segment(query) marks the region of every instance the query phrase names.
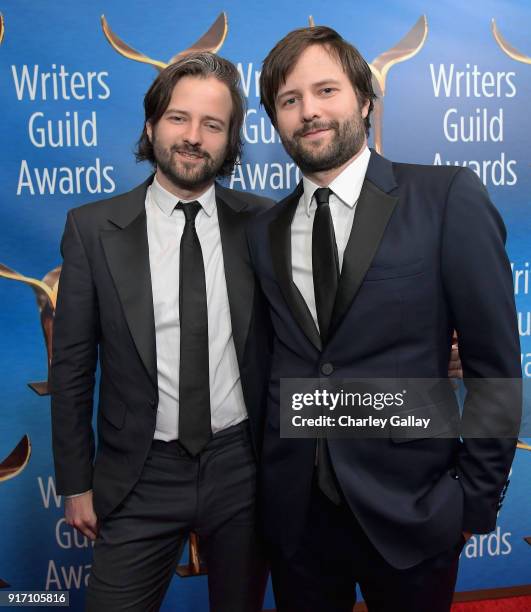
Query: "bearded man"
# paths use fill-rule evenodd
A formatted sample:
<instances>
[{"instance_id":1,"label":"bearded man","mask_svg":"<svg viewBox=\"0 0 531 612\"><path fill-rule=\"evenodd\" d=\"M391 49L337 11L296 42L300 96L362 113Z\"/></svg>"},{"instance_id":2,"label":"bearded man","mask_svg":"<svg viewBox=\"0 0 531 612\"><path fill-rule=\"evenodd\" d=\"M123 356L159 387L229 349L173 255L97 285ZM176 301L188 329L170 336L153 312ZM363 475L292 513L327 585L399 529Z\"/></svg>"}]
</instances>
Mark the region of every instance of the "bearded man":
<instances>
[{"instance_id":1,"label":"bearded man","mask_svg":"<svg viewBox=\"0 0 531 612\"><path fill-rule=\"evenodd\" d=\"M493 531L515 448L520 414L520 353L510 266L505 252L505 226L476 175L467 168L422 166L389 162L366 146L374 95L370 68L357 50L329 27L315 27L292 31L265 58L260 81L262 102L287 151L304 175L294 193L250 223L249 234L251 257L269 306L274 332L263 455L261 463L262 513L271 554L273 583L278 612L352 612L358 583L370 611L442 612L450 609L461 548L470 534ZM311 430L306 440L283 437L280 425L292 407L281 403L280 380L289 378L330 380L355 379L435 379L437 395L430 402L409 404L402 415L436 422L443 409L449 416L422 436L409 436L391 428L384 437L316 439ZM446 373L454 328L458 333L461 362L468 391L461 424L489 419L488 436L473 435L462 440L453 433L452 422L459 419L459 410ZM490 392L488 379L508 380L503 392ZM498 428L507 419L513 427Z\"/></svg>"},{"instance_id":2,"label":"bearded man","mask_svg":"<svg viewBox=\"0 0 531 612\"><path fill-rule=\"evenodd\" d=\"M230 174L241 150L240 131L245 113L236 66L212 53L193 53L162 70L144 98L145 122L136 157L153 163L156 173L131 192L69 211L62 243L63 262L54 328L52 370L52 422L57 491L65 497L66 520L96 543L87 594L87 610L111 612L121 610L144 612L158 609L177 565L183 543L192 529L197 534L208 569L210 607L217 612L256 612L261 611L267 573L258 538L255 517L256 459L260 452L262 412L268 369L268 325L250 264L244 226L247 220L271 205L270 200L222 188L214 179ZM92 425L96 363L99 355L100 371L97 453Z\"/></svg>"}]
</instances>

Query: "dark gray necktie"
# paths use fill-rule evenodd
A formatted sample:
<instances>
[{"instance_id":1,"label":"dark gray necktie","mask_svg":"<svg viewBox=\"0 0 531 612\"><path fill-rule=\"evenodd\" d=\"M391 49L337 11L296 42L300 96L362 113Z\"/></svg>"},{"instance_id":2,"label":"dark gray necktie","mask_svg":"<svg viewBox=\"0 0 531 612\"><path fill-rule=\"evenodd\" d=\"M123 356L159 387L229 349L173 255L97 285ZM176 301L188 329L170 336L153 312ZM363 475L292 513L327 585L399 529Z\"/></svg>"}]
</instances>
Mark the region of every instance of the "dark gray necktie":
<instances>
[{"instance_id":1,"label":"dark gray necktie","mask_svg":"<svg viewBox=\"0 0 531 612\"><path fill-rule=\"evenodd\" d=\"M186 219L180 245L179 305L180 313L180 354L179 377L179 442L193 456L197 455L211 439L211 427L209 373L208 319L205 274L202 252L195 226L195 219L201 207L198 201L186 203L179 202L175 208L183 211Z\"/></svg>"},{"instance_id":2,"label":"dark gray necktie","mask_svg":"<svg viewBox=\"0 0 531 612\"><path fill-rule=\"evenodd\" d=\"M329 338L330 328L334 304L339 282L339 266L337 248L329 204L329 198L332 191L328 188L320 188L315 191L314 196L317 204L312 233L312 266L317 316L321 338L324 346ZM334 503L338 506L341 500L333 468L329 454L327 438L317 438L316 461L317 480L320 490Z\"/></svg>"}]
</instances>

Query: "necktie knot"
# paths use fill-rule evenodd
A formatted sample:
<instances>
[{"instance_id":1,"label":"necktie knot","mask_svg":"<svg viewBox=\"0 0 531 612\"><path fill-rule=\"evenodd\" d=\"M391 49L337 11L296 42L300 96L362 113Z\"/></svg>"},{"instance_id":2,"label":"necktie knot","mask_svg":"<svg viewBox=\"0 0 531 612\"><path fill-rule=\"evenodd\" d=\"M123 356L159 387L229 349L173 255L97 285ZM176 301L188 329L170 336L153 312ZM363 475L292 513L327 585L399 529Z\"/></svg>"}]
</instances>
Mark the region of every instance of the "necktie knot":
<instances>
[{"instance_id":1,"label":"necktie knot","mask_svg":"<svg viewBox=\"0 0 531 612\"><path fill-rule=\"evenodd\" d=\"M175 208L184 212L185 218L187 223L193 223L198 213L201 209L201 204L197 201L185 202L179 201Z\"/></svg>"},{"instance_id":2,"label":"necktie knot","mask_svg":"<svg viewBox=\"0 0 531 612\"><path fill-rule=\"evenodd\" d=\"M329 204L329 198L332 191L328 188L319 188L314 192L314 196L317 206L319 207L324 204Z\"/></svg>"}]
</instances>

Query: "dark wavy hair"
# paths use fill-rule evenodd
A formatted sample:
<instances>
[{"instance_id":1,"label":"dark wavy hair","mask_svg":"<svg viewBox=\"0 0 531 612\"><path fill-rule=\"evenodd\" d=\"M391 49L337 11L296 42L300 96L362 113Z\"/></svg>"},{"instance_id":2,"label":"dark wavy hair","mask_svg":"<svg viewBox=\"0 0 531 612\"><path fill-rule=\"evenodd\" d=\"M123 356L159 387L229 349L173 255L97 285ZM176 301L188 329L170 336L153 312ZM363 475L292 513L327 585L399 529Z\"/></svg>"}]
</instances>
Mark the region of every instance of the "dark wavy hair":
<instances>
[{"instance_id":1,"label":"dark wavy hair","mask_svg":"<svg viewBox=\"0 0 531 612\"><path fill-rule=\"evenodd\" d=\"M240 77L236 66L231 62L212 53L206 52L195 52L186 55L162 70L150 87L144 98L145 123L149 122L154 127L167 109L175 86L180 79L185 76L194 76L200 78L214 77L227 86L231 95L232 103L232 111L229 129L229 136L225 160L218 173L219 177L229 176L233 171L234 166L240 156L242 148L241 130L245 113L245 102L240 87ZM147 134L146 123L136 147L135 155L137 161L148 161L155 167L156 162L152 145Z\"/></svg>"},{"instance_id":2,"label":"dark wavy hair","mask_svg":"<svg viewBox=\"0 0 531 612\"><path fill-rule=\"evenodd\" d=\"M322 45L338 60L349 79L357 96L360 107L369 100L369 108L367 116L364 120L365 130L368 137L370 129L370 116L374 107L374 101L377 97L372 86L372 74L369 66L356 48L345 40L333 29L325 26L318 26L296 29L288 34L276 44L264 60L260 80L260 89L261 103L265 109L272 123L276 126L276 116L275 101L279 90L284 84L288 75L303 52L312 45Z\"/></svg>"}]
</instances>

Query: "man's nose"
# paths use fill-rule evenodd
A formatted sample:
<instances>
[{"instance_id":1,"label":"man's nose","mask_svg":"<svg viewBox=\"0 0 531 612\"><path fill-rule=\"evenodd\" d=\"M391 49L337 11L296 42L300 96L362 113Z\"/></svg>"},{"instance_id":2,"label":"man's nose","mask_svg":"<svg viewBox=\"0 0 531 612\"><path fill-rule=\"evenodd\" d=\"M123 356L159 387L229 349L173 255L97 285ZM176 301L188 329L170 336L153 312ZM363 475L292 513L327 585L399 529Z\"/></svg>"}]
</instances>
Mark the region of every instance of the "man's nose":
<instances>
[{"instance_id":1,"label":"man's nose","mask_svg":"<svg viewBox=\"0 0 531 612\"><path fill-rule=\"evenodd\" d=\"M301 101L301 118L304 122L308 122L320 117L320 111L318 102L314 96L310 95L304 97Z\"/></svg>"},{"instance_id":2,"label":"man's nose","mask_svg":"<svg viewBox=\"0 0 531 612\"><path fill-rule=\"evenodd\" d=\"M200 145L202 141L201 132L201 128L199 124L194 122L189 122L187 126L187 130L183 136L186 142L191 145Z\"/></svg>"}]
</instances>

